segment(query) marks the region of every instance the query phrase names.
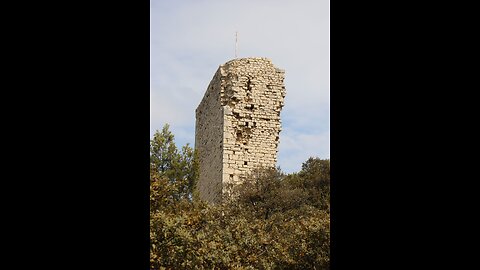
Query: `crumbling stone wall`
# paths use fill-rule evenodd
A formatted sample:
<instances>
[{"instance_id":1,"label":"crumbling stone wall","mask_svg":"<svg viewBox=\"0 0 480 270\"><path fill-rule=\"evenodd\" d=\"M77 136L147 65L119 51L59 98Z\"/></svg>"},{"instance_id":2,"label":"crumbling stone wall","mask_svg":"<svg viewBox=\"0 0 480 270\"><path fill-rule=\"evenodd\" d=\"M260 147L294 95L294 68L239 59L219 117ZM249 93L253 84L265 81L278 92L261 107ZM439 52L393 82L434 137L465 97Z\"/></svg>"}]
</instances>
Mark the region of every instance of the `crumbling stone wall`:
<instances>
[{"instance_id":1,"label":"crumbling stone wall","mask_svg":"<svg viewBox=\"0 0 480 270\"><path fill-rule=\"evenodd\" d=\"M195 146L199 155L199 181L197 185L201 199L212 202L220 202L227 183L238 183L257 167L276 167L279 138L281 128L280 113L284 103L284 98L286 93L284 85L284 71L273 66L270 60L266 58L242 58L232 60L220 66L209 85L205 94L196 111L196 131Z\"/></svg>"}]
</instances>

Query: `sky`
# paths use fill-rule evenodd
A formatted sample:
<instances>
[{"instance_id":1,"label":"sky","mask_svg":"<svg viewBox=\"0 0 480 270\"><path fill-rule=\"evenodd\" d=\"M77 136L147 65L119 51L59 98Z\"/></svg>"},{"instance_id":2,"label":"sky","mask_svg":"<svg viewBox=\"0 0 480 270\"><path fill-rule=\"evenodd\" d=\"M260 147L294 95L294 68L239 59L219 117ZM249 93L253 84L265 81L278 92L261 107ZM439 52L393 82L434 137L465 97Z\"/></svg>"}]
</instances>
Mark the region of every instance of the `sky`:
<instances>
[{"instance_id":1,"label":"sky","mask_svg":"<svg viewBox=\"0 0 480 270\"><path fill-rule=\"evenodd\" d=\"M282 129L280 136L278 164L283 172L288 173L298 172L303 164L309 157L330 158L330 0L246 0L240 1L224 0L150 0L151 10L151 45L150 138L167 123L175 137L175 142L179 148L187 143L194 148L195 136L195 111L218 67L226 62L235 58L235 33L238 32L237 57L268 57L276 67L285 70L285 85L286 91L285 104L281 112Z\"/></svg>"}]
</instances>

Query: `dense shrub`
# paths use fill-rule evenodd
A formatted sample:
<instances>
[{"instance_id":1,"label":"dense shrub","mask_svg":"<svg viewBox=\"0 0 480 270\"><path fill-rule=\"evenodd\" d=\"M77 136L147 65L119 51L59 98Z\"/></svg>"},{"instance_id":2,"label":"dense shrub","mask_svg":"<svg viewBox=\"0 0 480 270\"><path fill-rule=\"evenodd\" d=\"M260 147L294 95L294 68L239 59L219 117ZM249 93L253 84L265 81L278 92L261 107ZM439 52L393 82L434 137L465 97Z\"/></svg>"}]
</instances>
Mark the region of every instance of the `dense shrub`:
<instances>
[{"instance_id":1,"label":"dense shrub","mask_svg":"<svg viewBox=\"0 0 480 270\"><path fill-rule=\"evenodd\" d=\"M174 144L173 137L166 126L162 131L156 133L151 143L150 230L150 269L329 269L330 253L330 161L311 157L302 166L302 170L297 173L285 175L278 169L260 169L254 172L240 185L231 187L232 195L221 204L209 205L199 200L195 193L197 166L192 149L187 144L180 153Z\"/></svg>"}]
</instances>

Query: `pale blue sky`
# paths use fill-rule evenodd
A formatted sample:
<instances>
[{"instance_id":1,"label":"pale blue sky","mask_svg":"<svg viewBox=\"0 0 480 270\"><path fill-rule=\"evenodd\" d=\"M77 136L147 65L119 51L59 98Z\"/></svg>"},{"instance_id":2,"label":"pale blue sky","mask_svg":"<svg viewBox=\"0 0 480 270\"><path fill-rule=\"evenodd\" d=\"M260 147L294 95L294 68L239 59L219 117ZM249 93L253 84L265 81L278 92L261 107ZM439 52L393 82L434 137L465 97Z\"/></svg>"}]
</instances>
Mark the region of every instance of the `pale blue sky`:
<instances>
[{"instance_id":1,"label":"pale blue sky","mask_svg":"<svg viewBox=\"0 0 480 270\"><path fill-rule=\"evenodd\" d=\"M151 0L151 47L150 138L157 129L161 129L165 123L169 123L179 148L189 142L193 148L195 133L195 111L209 83L219 66L235 57L235 31L238 31L238 57L266 57L272 60L274 65L285 70L285 83L287 94L281 116L283 129L280 134L278 164L284 172L289 173L299 171L302 163L312 156L323 158L330 158L330 33L329 0L305 0L287 1L275 0L246 0L242 1L222 0Z\"/></svg>"}]
</instances>

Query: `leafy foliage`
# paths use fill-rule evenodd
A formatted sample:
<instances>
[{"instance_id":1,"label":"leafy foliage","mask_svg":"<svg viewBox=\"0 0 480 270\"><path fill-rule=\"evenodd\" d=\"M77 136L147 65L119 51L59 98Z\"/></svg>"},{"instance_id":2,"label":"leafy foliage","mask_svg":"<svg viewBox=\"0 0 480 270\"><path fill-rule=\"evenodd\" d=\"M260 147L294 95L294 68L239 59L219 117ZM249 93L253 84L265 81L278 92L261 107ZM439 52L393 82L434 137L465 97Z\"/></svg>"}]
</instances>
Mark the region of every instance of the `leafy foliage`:
<instances>
[{"instance_id":1,"label":"leafy foliage","mask_svg":"<svg viewBox=\"0 0 480 270\"><path fill-rule=\"evenodd\" d=\"M330 219L330 161L311 157L302 166L302 170L297 173L285 175L278 169L263 169L253 172L244 183L232 187L232 196L217 205L210 205L200 201L194 193L197 174L196 156L187 144L179 153L174 143L174 137L166 125L161 132L156 133L151 143L150 240L150 269L329 269Z\"/></svg>"},{"instance_id":2,"label":"leafy foliage","mask_svg":"<svg viewBox=\"0 0 480 270\"><path fill-rule=\"evenodd\" d=\"M169 125L166 123L161 132L157 131L150 143L150 157L151 177L157 177L164 178L169 183L169 188L173 189L169 194L173 200L192 199L193 194L194 192L196 175L198 172L198 166L195 161L194 157L195 155L193 150L188 144L182 148L180 152L178 150L174 142L174 136L169 130Z\"/></svg>"}]
</instances>

